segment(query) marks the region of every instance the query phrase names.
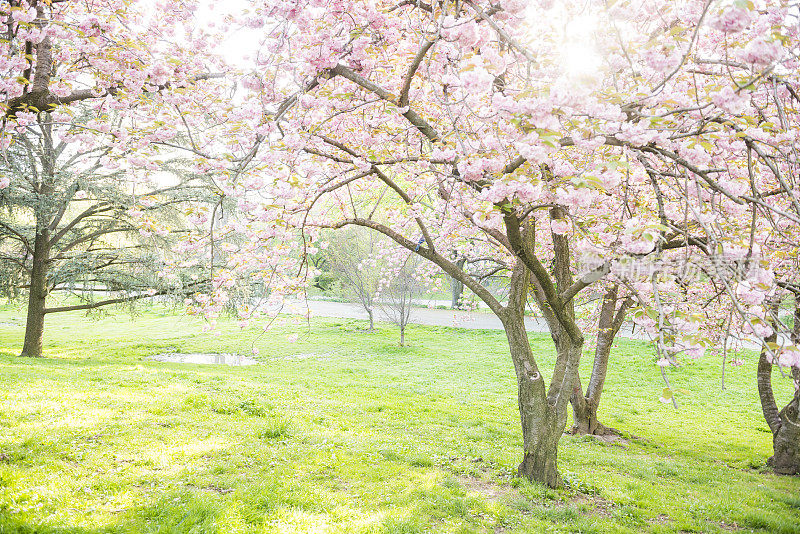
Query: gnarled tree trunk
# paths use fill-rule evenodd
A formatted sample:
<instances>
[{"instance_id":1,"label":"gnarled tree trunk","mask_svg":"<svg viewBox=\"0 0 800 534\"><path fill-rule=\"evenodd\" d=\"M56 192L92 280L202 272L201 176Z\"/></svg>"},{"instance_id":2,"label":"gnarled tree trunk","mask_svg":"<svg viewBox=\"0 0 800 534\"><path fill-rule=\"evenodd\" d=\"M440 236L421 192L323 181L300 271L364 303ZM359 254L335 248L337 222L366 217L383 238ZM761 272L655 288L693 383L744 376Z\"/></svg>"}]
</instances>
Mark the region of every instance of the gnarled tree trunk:
<instances>
[{"instance_id":1,"label":"gnarled tree trunk","mask_svg":"<svg viewBox=\"0 0 800 534\"><path fill-rule=\"evenodd\" d=\"M788 475L800 475L800 373L797 369L793 369L794 386L794 395L792 399L783 409L779 411L774 396L772 385L772 364L767 357L767 352L764 347L760 354L757 371L758 389L763 413L766 421L773 435L773 455L767 462L777 474ZM798 332L800 328L800 303L796 297L794 318L795 322L794 342L797 343ZM774 343L777 339L774 333L765 341Z\"/></svg>"},{"instance_id":2,"label":"gnarled tree trunk","mask_svg":"<svg viewBox=\"0 0 800 534\"><path fill-rule=\"evenodd\" d=\"M517 375L518 389L518 400L523 437L524 454L523 459L518 468L518 475L554 488L562 486L562 480L557 467L558 444L565 428L568 412L568 401L570 393L568 374L575 377L582 345L569 342L558 343L556 348L559 357L575 363L568 369L564 369L562 379L551 384L550 392L546 392L543 378L529 358L530 348L525 331L512 323L506 329ZM524 343L520 338L525 335Z\"/></svg>"},{"instance_id":3,"label":"gnarled tree trunk","mask_svg":"<svg viewBox=\"0 0 800 534\"><path fill-rule=\"evenodd\" d=\"M780 426L773 436L773 448L774 454L769 463L774 469L777 474L788 475L800 475L800 416L800 389L796 389L794 397L786 407L779 412Z\"/></svg>"},{"instance_id":4,"label":"gnarled tree trunk","mask_svg":"<svg viewBox=\"0 0 800 534\"><path fill-rule=\"evenodd\" d=\"M26 357L41 357L42 353L45 313L45 306L48 289L47 284L47 277L50 249L50 235L49 228L45 227L37 232L34 243L34 250L30 282L29 298L24 343L21 356Z\"/></svg>"},{"instance_id":5,"label":"gnarled tree trunk","mask_svg":"<svg viewBox=\"0 0 800 534\"><path fill-rule=\"evenodd\" d=\"M546 389L543 377L536 364L524 323L524 313L529 281L527 269L520 262L514 270L510 281L509 305L501 316L507 337L518 383L518 403L523 436L524 457L518 468L518 476L556 488L563 484L557 465L558 444L566 424L571 387L577 377L578 366L582 347L583 339L573 340L563 329L554 328L556 322L551 323L551 332L555 343L557 356L550 387Z\"/></svg>"},{"instance_id":6,"label":"gnarled tree trunk","mask_svg":"<svg viewBox=\"0 0 800 534\"><path fill-rule=\"evenodd\" d=\"M800 474L800 419L798 415L800 411L800 389L795 388L795 395L786 407L779 411L775 401L771 383L772 365L767 359L766 351L762 350L759 360L758 369L758 383L759 395L765 419L773 434L773 456L768 460L768 464L779 474L792 475Z\"/></svg>"},{"instance_id":7,"label":"gnarled tree trunk","mask_svg":"<svg viewBox=\"0 0 800 534\"><path fill-rule=\"evenodd\" d=\"M579 435L600 435L619 434L618 430L606 426L599 422L597 412L607 373L611 349L616 335L621 327L631 300L627 298L617 307L618 300L618 285L613 284L604 295L598 322L598 331L593 366L586 392L584 394L580 377L576 378L571 399L574 425L570 432Z\"/></svg>"}]
</instances>

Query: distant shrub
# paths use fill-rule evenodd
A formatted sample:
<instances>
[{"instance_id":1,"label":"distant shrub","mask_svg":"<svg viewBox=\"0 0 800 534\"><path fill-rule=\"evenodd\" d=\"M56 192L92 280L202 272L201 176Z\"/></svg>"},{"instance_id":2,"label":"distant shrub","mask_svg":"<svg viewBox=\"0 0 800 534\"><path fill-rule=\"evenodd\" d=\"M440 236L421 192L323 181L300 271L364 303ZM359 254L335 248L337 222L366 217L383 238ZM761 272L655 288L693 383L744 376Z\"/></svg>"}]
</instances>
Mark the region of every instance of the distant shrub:
<instances>
[{"instance_id":1,"label":"distant shrub","mask_svg":"<svg viewBox=\"0 0 800 534\"><path fill-rule=\"evenodd\" d=\"M338 289L339 283L338 277L336 275L329 272L323 272L315 277L313 281L312 285L325 292L331 292Z\"/></svg>"}]
</instances>

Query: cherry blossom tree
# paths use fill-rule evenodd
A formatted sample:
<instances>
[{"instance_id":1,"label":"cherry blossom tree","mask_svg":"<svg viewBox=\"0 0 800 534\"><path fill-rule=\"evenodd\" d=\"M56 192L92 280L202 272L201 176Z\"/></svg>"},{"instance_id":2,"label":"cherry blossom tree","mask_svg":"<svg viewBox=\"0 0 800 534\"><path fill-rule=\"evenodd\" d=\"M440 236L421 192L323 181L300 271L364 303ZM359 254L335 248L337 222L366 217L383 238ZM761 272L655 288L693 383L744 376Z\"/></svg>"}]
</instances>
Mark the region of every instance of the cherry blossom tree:
<instances>
[{"instance_id":1,"label":"cherry blossom tree","mask_svg":"<svg viewBox=\"0 0 800 534\"><path fill-rule=\"evenodd\" d=\"M653 249L653 231L646 218L626 226L625 196L620 188L631 158L625 149L645 134L634 128L630 133L621 129L625 116L619 107L590 97L591 90L563 77L557 68L558 57L540 63L520 40L528 35L521 4L507 3L495 9L469 2L435 6L409 2L398 5L345 2L323 6L306 2L291 6L265 3L253 25L274 23L264 56L258 58L259 70L250 80L257 101L275 105L250 121L260 149L247 173L271 175L276 184L289 184L291 201L283 204L312 241L318 228L364 227L380 233L436 265L480 297L504 323L519 386L519 402L525 452L519 474L555 487L561 483L556 465L557 443L563 431L584 338L575 316L574 299L609 271L605 263L584 277L576 277L576 255L596 251L598 241L619 252L643 253ZM548 385L530 346L522 317L530 291L549 324L558 355ZM450 258L469 245L477 256L490 256L510 273L509 301L502 303ZM589 111L621 137L598 137L587 118ZM635 176L637 191L650 186L643 171Z\"/></svg>"},{"instance_id":2,"label":"cherry blossom tree","mask_svg":"<svg viewBox=\"0 0 800 534\"><path fill-rule=\"evenodd\" d=\"M800 444L797 334L779 319L780 303L792 304L796 289L797 228L800 221L797 157L798 127L798 11L789 2L708 2L698 4L704 23L694 26L685 45L675 48L674 61L657 87L662 106L651 116L673 131L667 142L659 137L639 151L638 158L650 177L658 203L660 224L690 241L705 282L695 299L675 299L650 291L645 308L652 310L648 326L662 349L664 365L675 365L681 352L692 355L701 354L715 334L726 346L729 338L762 344L758 368L758 388L764 416L773 433L775 454L770 462L778 473L793 474L800 472ZM772 390L772 369L777 366L790 369L795 393L787 406L779 411ZM675 302L690 302L690 309L702 300L716 309L695 322ZM664 345L665 332L682 331L684 343Z\"/></svg>"},{"instance_id":3,"label":"cherry blossom tree","mask_svg":"<svg viewBox=\"0 0 800 534\"><path fill-rule=\"evenodd\" d=\"M548 2L490 1L419 2L342 2L258 2L245 22L269 35L247 82L263 112L248 118L255 155L246 173L270 176L287 198L282 207L310 244L319 228L364 227L380 233L431 262L475 292L503 322L517 376L524 451L519 474L555 487L560 481L556 465L558 447L585 337L575 313L576 300L591 290L608 296L602 329L612 334L628 297L616 304L612 287L620 283L636 303L641 322L653 333L663 360L671 365L680 354L701 355L707 344L693 316L666 306L662 296L682 291L675 273L654 272L647 280L622 275L614 266L630 259L692 257L720 257L738 246L750 227L734 222L751 213L796 222L790 169L777 166L776 157L790 166L796 130L790 122L796 29L788 4L688 0L679 2ZM477 255L490 255L510 272L509 301L502 303L452 260L468 244ZM545 374L531 350L522 316L530 294L549 326L556 348L555 365ZM766 320L751 314L746 322L757 330ZM589 257L599 259L590 270L578 268ZM716 272L714 281L723 287L729 279Z\"/></svg>"}]
</instances>

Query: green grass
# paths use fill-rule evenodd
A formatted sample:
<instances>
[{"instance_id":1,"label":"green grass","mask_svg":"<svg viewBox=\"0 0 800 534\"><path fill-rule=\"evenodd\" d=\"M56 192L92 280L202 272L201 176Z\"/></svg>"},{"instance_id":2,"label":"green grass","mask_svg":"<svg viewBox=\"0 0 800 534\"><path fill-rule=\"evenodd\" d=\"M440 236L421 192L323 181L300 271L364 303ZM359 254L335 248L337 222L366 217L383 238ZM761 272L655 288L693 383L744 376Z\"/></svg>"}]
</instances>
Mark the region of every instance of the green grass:
<instances>
[{"instance_id":1,"label":"green grass","mask_svg":"<svg viewBox=\"0 0 800 534\"><path fill-rule=\"evenodd\" d=\"M650 349L640 342L618 342L601 408L602 421L637 437L626 447L605 445L590 438L563 437L558 460L568 488L557 492L513 478L521 447L513 372L503 333L409 326L410 347L397 347L395 330L382 324L377 334L367 334L359 321L282 319L263 335L223 321L217 333L203 333L201 320L146 311L136 317L112 314L94 320L75 313L48 317L45 360L20 360L24 315L18 307L0 309L0 533L138 533L339 532L343 533L612 532L761 532L800 533L800 479L773 476L764 466L772 445L755 393L755 360L747 354L745 366L728 370L728 389L720 391L718 358L692 361L670 374L681 409L659 403L662 386ZM160 351L249 353L254 343L263 365L242 368L156 363L145 358ZM533 336L534 348L545 366L552 362L553 350L547 336ZM286 339L291 332L301 333L296 344ZM787 379L778 385L786 396L790 387Z\"/></svg>"}]
</instances>

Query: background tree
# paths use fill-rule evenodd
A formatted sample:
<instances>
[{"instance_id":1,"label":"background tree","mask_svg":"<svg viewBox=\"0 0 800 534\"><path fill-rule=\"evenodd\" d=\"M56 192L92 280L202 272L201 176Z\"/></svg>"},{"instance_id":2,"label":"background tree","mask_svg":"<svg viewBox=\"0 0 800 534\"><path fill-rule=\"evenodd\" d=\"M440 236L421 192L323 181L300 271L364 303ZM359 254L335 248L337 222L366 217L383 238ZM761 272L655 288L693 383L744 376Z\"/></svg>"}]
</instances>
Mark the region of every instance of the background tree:
<instances>
[{"instance_id":1,"label":"background tree","mask_svg":"<svg viewBox=\"0 0 800 534\"><path fill-rule=\"evenodd\" d=\"M182 227L182 206L209 201L205 186L199 178L165 174L151 181L139 179L136 171L117 169L108 158L111 148L96 144L95 135L84 133L100 122L85 113L82 119L71 119L61 114L39 113L35 121L14 136L12 144L0 159L0 180L6 185L0 192L0 202L4 209L0 221L0 245L5 265L17 267L8 271L10 281L23 281L28 293L26 332L22 356L41 357L45 314L66 311L87 310L156 295L202 289L201 284L166 268L177 231ZM84 302L53 307L46 306L48 295L61 291L72 295Z\"/></svg>"},{"instance_id":2,"label":"background tree","mask_svg":"<svg viewBox=\"0 0 800 534\"><path fill-rule=\"evenodd\" d=\"M482 257L471 254L467 254L460 256L456 256L454 263L461 269L467 270L484 285L488 288L502 301L505 297L505 289L503 279L507 277L507 270L502 262L498 263L491 257ZM451 287L451 307L455 309L460 308L469 308L474 297L464 298L464 284L457 280L450 277Z\"/></svg>"},{"instance_id":3,"label":"background tree","mask_svg":"<svg viewBox=\"0 0 800 534\"><path fill-rule=\"evenodd\" d=\"M164 204L173 204L171 190L147 184L143 176L159 167L148 147L177 137L179 128L189 130L189 121L173 124L164 121L164 110L196 107L190 89L201 81L219 77L209 71L223 66L204 46L208 35L194 25L191 12L176 3L138 3L125 1L17 0L0 4L0 23L5 38L0 42L0 68L4 80L0 92L3 120L0 126L0 146L3 150L5 202L9 216L2 221L5 240L14 239L17 245L4 245L4 258L29 276L28 324L23 355L40 356L44 314L59 310L44 307L48 291L81 278L80 287L128 288L134 291L126 296L80 304L79 310L142 295L147 277L156 280L140 261L149 253L156 262L157 252L134 251L135 219L140 218L141 238L168 231L148 216ZM169 41L162 27L179 28L183 41ZM116 169L125 170L126 178L122 184ZM139 206L139 195L154 195ZM156 293L166 291L160 282Z\"/></svg>"},{"instance_id":4,"label":"background tree","mask_svg":"<svg viewBox=\"0 0 800 534\"><path fill-rule=\"evenodd\" d=\"M394 246L391 253L385 253L381 255L380 277L376 294L377 302L384 315L394 322L400 329L399 346L405 346L405 331L413 314L414 306L419 304L421 299L432 285L432 273L422 265L417 256L405 249Z\"/></svg>"},{"instance_id":5,"label":"background tree","mask_svg":"<svg viewBox=\"0 0 800 534\"><path fill-rule=\"evenodd\" d=\"M379 241L374 233L354 229L348 232L338 232L326 237L328 243L323 253L330 271L341 281L344 294L353 299L363 307L369 318L369 332L374 331L374 318L376 303L375 299L379 288L380 270L377 264Z\"/></svg>"},{"instance_id":6,"label":"background tree","mask_svg":"<svg viewBox=\"0 0 800 534\"><path fill-rule=\"evenodd\" d=\"M525 452L519 474L555 487L561 483L556 466L557 446L564 427L584 339L576 320L573 298L600 278L576 278L572 237L565 235L572 217L579 217L590 227L611 224L623 210L606 211L612 201L627 197L610 192L621 182L614 178L621 152L622 140L609 140L609 150L599 151L596 143L561 139L561 134L546 129L557 125L544 122L539 128L524 118L521 129L511 124L498 129L493 116L469 124L464 117L482 105L504 108L500 96L492 102L495 91L485 66L478 67L466 83L454 84L447 61L473 63L494 54L508 53L502 65L528 65L528 53L473 4L453 11L458 20L409 4L406 8L408 38L395 45L379 36L383 24L406 19L387 15L363 26L362 44L378 39L381 47L342 48L337 63L320 69L311 48L301 57L288 55L289 47L277 42L275 58L264 62L281 75L274 79L269 75L258 84L275 92L288 64L305 61L299 72L310 72L311 80L298 80L300 95L285 95L288 85L281 86L272 120L280 120L275 142L257 158L249 172L256 173L271 169L277 183L292 182L298 220L305 229L362 226L378 232L433 263L481 298L504 323L517 376ZM450 260L455 249L465 243L481 243L479 250L511 272L508 304L501 304L479 281ZM529 293L534 297L550 327L558 356L547 387L525 332L524 313ZM595 189L588 181L571 183L569 166L556 154L559 146L570 146L576 160L610 176ZM305 39L327 39L319 26L334 21L341 25L332 35L351 33L350 18L309 11L300 31ZM647 229L636 228L624 234L616 246L639 244ZM479 58L465 34L477 30L486 44L486 53ZM356 21L372 17L368 4L356 2L347 11ZM576 210L588 207L598 198L597 210L583 214ZM451 33L434 29L446 21ZM381 68L365 70L363 65L374 65L377 57ZM622 232L613 225L607 232L616 237ZM587 235L578 224L578 242ZM320 48L341 46L327 40ZM523 76L517 79L522 86L531 79ZM357 140L347 132L363 132ZM310 128L307 118L321 127ZM520 19L509 13L515 25Z\"/></svg>"},{"instance_id":7,"label":"background tree","mask_svg":"<svg viewBox=\"0 0 800 534\"><path fill-rule=\"evenodd\" d=\"M800 367L798 363L800 352L796 348L800 342L800 299L794 294L793 328L789 339L782 343L778 343L778 327L765 339L765 344L760 353L757 370L758 391L763 414L773 436L773 455L768 461L778 474L791 475L800 475ZM773 367L788 368L787 378L791 381L794 391L788 403L781 409L777 403L773 389ZM769 324L777 326L779 303L774 302L769 318Z\"/></svg>"},{"instance_id":8,"label":"background tree","mask_svg":"<svg viewBox=\"0 0 800 534\"><path fill-rule=\"evenodd\" d=\"M797 375L799 349L789 322L780 321L780 307L791 309L796 286L798 229L800 222L800 197L798 191L797 134L800 79L797 74L798 13L789 2L711 2L700 5L703 25L693 32L689 43L677 48L673 65L665 67L662 88L692 87L694 97L681 97L683 104L656 119L672 125L681 136L673 135L674 145L652 143L637 156L651 179L658 203L662 226L694 243L693 249L703 260L696 263L703 274L696 300L649 291L645 311L652 314L650 327L666 366L679 365L677 355L702 353L714 337L727 346L729 339L762 344L757 370L759 394L765 418L774 435L774 455L771 462L778 473L800 473L800 442L798 438L797 389L785 409L779 410L772 392L772 371L775 366L789 369L788 376ZM680 308L688 300L690 310L703 301L700 331ZM687 343L674 343L679 336Z\"/></svg>"},{"instance_id":9,"label":"background tree","mask_svg":"<svg viewBox=\"0 0 800 534\"><path fill-rule=\"evenodd\" d=\"M450 279L451 283L451 308L456 309L460 308L462 304L462 295L464 288L463 282L451 277ZM456 267L463 269L466 263L466 258L459 258L455 260Z\"/></svg>"}]
</instances>

